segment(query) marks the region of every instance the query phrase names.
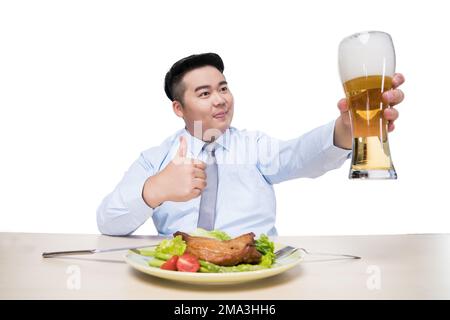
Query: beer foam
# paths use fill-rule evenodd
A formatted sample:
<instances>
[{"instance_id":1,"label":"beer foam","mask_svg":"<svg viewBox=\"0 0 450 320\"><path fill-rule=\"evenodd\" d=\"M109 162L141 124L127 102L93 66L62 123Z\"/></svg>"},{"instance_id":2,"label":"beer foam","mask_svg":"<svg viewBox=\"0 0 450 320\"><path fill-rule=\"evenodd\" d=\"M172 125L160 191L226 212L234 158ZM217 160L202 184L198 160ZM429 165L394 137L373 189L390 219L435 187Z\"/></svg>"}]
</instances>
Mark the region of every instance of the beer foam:
<instances>
[{"instance_id":1,"label":"beer foam","mask_svg":"<svg viewBox=\"0 0 450 320\"><path fill-rule=\"evenodd\" d=\"M369 31L355 34L348 37L342 40L339 46L339 55L338 59L340 76L343 83L349 80L360 77L372 75L380 75L392 77L395 71L395 52L392 41L391 36L386 33L378 31Z\"/></svg>"}]
</instances>

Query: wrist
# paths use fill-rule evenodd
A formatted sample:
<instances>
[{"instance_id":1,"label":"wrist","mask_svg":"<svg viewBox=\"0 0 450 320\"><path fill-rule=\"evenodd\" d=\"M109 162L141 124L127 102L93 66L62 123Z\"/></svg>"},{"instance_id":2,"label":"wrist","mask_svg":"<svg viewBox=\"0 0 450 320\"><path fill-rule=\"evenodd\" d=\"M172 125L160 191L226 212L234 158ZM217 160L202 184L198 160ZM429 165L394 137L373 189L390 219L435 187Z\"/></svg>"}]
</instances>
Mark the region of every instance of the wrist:
<instances>
[{"instance_id":1,"label":"wrist","mask_svg":"<svg viewBox=\"0 0 450 320\"><path fill-rule=\"evenodd\" d=\"M334 146L344 149L348 150L352 149L352 136L351 127L350 125L346 125L343 120L342 117L340 117L336 119L333 137L333 142Z\"/></svg>"},{"instance_id":2,"label":"wrist","mask_svg":"<svg viewBox=\"0 0 450 320\"><path fill-rule=\"evenodd\" d=\"M160 188L158 186L158 175L156 175L148 178L144 184L144 186L142 194L143 199L146 204L153 209L161 205L165 200Z\"/></svg>"}]
</instances>

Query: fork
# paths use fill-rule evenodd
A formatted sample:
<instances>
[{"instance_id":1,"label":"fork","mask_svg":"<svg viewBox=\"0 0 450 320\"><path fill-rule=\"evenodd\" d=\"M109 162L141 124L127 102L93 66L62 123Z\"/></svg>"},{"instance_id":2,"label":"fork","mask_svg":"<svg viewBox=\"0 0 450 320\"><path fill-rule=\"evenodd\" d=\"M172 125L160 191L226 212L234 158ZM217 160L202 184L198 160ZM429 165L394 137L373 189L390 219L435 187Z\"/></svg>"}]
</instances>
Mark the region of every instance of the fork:
<instances>
[{"instance_id":1,"label":"fork","mask_svg":"<svg viewBox=\"0 0 450 320\"><path fill-rule=\"evenodd\" d=\"M287 246L275 252L275 256L277 260L281 258L286 257L298 251L302 251L306 254L311 255L332 256L336 256L343 257L351 259L361 259L361 257L353 255L343 254L329 253L315 252L311 252L303 248L296 248L291 246Z\"/></svg>"}]
</instances>

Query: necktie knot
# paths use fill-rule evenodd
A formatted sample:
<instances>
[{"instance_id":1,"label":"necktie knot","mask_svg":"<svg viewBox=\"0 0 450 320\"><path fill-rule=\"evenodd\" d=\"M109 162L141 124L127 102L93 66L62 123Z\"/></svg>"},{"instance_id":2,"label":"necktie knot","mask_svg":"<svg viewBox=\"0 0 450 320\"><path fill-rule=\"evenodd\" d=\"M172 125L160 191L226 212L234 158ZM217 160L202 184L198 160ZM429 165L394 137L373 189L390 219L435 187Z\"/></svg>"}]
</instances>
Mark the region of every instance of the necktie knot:
<instances>
[{"instance_id":1,"label":"necktie knot","mask_svg":"<svg viewBox=\"0 0 450 320\"><path fill-rule=\"evenodd\" d=\"M211 142L204 145L203 149L206 151L209 156L215 157L215 152L217 145L215 142Z\"/></svg>"}]
</instances>

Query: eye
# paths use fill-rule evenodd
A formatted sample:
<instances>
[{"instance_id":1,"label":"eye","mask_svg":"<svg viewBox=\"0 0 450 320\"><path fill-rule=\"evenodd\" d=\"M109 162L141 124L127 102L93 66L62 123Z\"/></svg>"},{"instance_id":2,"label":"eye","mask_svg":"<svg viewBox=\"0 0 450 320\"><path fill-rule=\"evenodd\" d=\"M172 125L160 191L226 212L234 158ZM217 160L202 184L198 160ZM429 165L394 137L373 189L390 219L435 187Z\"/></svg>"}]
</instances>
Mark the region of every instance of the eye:
<instances>
[{"instance_id":1,"label":"eye","mask_svg":"<svg viewBox=\"0 0 450 320\"><path fill-rule=\"evenodd\" d=\"M210 93L206 91L201 93L200 93L199 97L207 97L209 94Z\"/></svg>"},{"instance_id":2,"label":"eye","mask_svg":"<svg viewBox=\"0 0 450 320\"><path fill-rule=\"evenodd\" d=\"M227 92L228 91L228 87L222 87L221 90L221 92Z\"/></svg>"}]
</instances>

